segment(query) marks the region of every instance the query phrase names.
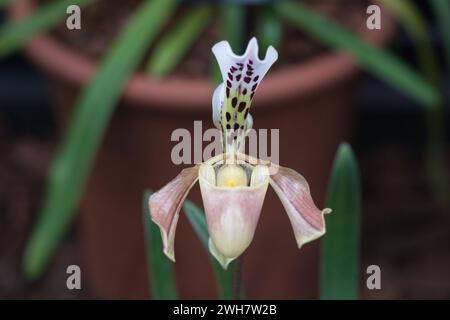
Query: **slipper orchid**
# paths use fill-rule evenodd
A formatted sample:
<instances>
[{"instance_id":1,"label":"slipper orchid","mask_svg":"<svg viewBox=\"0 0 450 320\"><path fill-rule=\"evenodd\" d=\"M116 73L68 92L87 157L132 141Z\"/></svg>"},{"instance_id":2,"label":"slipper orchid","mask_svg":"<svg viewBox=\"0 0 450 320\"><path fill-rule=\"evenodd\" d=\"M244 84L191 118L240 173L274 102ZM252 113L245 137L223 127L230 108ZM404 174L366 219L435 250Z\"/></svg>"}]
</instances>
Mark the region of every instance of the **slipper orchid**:
<instances>
[{"instance_id":1,"label":"slipper orchid","mask_svg":"<svg viewBox=\"0 0 450 320\"><path fill-rule=\"evenodd\" d=\"M231 261L241 255L252 241L259 218L268 185L272 186L284 206L293 228L298 247L325 234L324 214L331 212L330 209L319 210L313 202L307 182L303 176L291 169L245 155L242 146L246 130L252 127L253 120L249 113L250 105L256 89L268 70L278 57L277 51L273 47L269 47L264 60L259 60L257 40L253 38L249 43L245 53L241 56L234 55L227 41L218 42L212 49L218 61L224 82L214 91L212 102L214 123L222 132L225 152L202 163L186 169L160 190L152 195L148 201L153 221L160 227L165 254L175 262L174 249L175 232L181 207L192 186L199 180L209 235L209 250L225 269Z\"/></svg>"}]
</instances>

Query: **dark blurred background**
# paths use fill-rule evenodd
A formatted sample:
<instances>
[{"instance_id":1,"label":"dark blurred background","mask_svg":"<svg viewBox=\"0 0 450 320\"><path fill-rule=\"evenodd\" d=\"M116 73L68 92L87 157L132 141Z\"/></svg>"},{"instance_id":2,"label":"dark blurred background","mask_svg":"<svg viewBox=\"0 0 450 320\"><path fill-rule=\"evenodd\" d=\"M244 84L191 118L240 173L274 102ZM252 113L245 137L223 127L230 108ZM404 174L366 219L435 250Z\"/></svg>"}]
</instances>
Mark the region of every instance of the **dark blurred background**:
<instances>
[{"instance_id":1,"label":"dark blurred background","mask_svg":"<svg viewBox=\"0 0 450 320\"><path fill-rule=\"evenodd\" d=\"M359 93L357 126L352 143L359 161L363 186L363 210L362 253L363 265L378 264L382 270L382 290L364 291L363 298L375 299L426 298L450 298L450 213L443 210L434 202L427 186L424 171L426 132L423 109L397 91L366 74L361 79L361 88ZM60 285L67 279L64 266L75 263L79 260L78 239L75 230L67 237L45 277L34 284L27 283L19 272L21 252L33 221L33 215L38 209L45 177L45 172L55 148L57 130L47 85L44 77L19 53L0 61L0 298L90 298L89 291L71 292ZM399 28L390 48L409 63L415 65L413 45L403 30ZM426 1L416 1L428 18L428 26L433 36L435 48L442 54L441 40ZM446 78L446 124L449 118L449 74Z\"/></svg>"}]
</instances>

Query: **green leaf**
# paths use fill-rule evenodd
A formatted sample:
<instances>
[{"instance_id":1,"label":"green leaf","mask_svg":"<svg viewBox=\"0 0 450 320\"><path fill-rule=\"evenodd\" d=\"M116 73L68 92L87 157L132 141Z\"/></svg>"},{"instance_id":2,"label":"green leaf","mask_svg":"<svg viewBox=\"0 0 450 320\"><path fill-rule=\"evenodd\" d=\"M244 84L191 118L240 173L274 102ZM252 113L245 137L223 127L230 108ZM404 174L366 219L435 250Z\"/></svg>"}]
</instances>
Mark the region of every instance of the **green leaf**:
<instances>
[{"instance_id":1,"label":"green leaf","mask_svg":"<svg viewBox=\"0 0 450 320\"><path fill-rule=\"evenodd\" d=\"M0 0L0 9L2 9L12 3L18 0Z\"/></svg>"},{"instance_id":2,"label":"green leaf","mask_svg":"<svg viewBox=\"0 0 450 320\"><path fill-rule=\"evenodd\" d=\"M359 289L360 245L361 195L360 179L357 166L357 162L350 146L344 143L339 148L335 159L327 196L326 207L332 208L333 212L326 216L326 224L327 232L322 240L320 272L321 286L321 299L357 299Z\"/></svg>"},{"instance_id":3,"label":"green leaf","mask_svg":"<svg viewBox=\"0 0 450 320\"><path fill-rule=\"evenodd\" d=\"M411 0L398 0L394 1L388 0L379 0L382 5L387 8L406 30L412 39L415 45L421 70L430 82L439 87L440 79L440 68L438 64L438 58L434 52L432 39L428 33L426 21L418 7Z\"/></svg>"},{"instance_id":4,"label":"green leaf","mask_svg":"<svg viewBox=\"0 0 450 320\"><path fill-rule=\"evenodd\" d=\"M192 226L196 232L202 243L206 251L209 253L208 242L209 236L206 222L204 213L193 203L187 200L183 203L183 208ZM221 299L232 299L233 289L233 274L236 266L234 262L230 263L227 270L223 270L221 266L212 255L209 254L214 271Z\"/></svg>"},{"instance_id":5,"label":"green leaf","mask_svg":"<svg viewBox=\"0 0 450 320\"><path fill-rule=\"evenodd\" d=\"M41 6L33 13L19 21L9 24L7 24L0 29L0 57L3 57L11 53L19 48L35 36L57 25L63 18L67 16L66 10L69 5L76 5L83 6L93 2L94 0L56 0Z\"/></svg>"},{"instance_id":6,"label":"green leaf","mask_svg":"<svg viewBox=\"0 0 450 320\"><path fill-rule=\"evenodd\" d=\"M280 18L275 13L273 7L264 7L260 13L258 17L257 24L257 30L258 38L260 46L260 52L265 53L268 47L271 45L277 49L279 49L281 44L282 36L282 24Z\"/></svg>"},{"instance_id":7,"label":"green leaf","mask_svg":"<svg viewBox=\"0 0 450 320\"><path fill-rule=\"evenodd\" d=\"M438 89L427 81L410 67L398 58L386 51L376 47L366 42L358 36L320 15L303 5L296 3L284 2L276 6L277 11L280 15L317 40L335 50L343 51L351 55L356 59L360 66L395 87L424 105L428 107L432 107L438 103L441 99Z\"/></svg>"},{"instance_id":8,"label":"green leaf","mask_svg":"<svg viewBox=\"0 0 450 320\"><path fill-rule=\"evenodd\" d=\"M192 8L165 37L160 40L149 60L147 68L148 73L154 76L163 76L171 72L186 54L196 40L199 38L200 34L210 21L213 11L211 7L207 5L203 5Z\"/></svg>"},{"instance_id":9,"label":"green leaf","mask_svg":"<svg viewBox=\"0 0 450 320\"><path fill-rule=\"evenodd\" d=\"M450 74L450 1L446 0L431 0L431 4L438 23L441 34L441 38L444 44L445 53L447 64L448 71Z\"/></svg>"},{"instance_id":10,"label":"green leaf","mask_svg":"<svg viewBox=\"0 0 450 320\"><path fill-rule=\"evenodd\" d=\"M128 24L114 44L101 64L97 73L90 84L83 91L75 106L71 124L50 170L42 210L26 248L23 264L24 272L28 278L35 279L42 273L58 244L70 226L74 216L75 208L83 192L93 160L116 104L121 96L122 89L127 80L142 59L147 49L174 9L176 1L172 0L147 0L142 3L134 16L130 18Z\"/></svg>"},{"instance_id":11,"label":"green leaf","mask_svg":"<svg viewBox=\"0 0 450 320\"><path fill-rule=\"evenodd\" d=\"M235 52L243 52L245 43L246 33L246 11L243 5L237 4L226 4L221 7L220 26L220 32L221 40L225 40L228 41Z\"/></svg>"},{"instance_id":12,"label":"green leaf","mask_svg":"<svg viewBox=\"0 0 450 320\"><path fill-rule=\"evenodd\" d=\"M153 299L160 300L173 300L177 299L176 284L174 279L173 266L172 262L167 258L163 252L163 244L159 228L151 219L148 202L151 192L145 191L143 198L143 217L145 236L147 257L147 261L149 280L149 284Z\"/></svg>"},{"instance_id":13,"label":"green leaf","mask_svg":"<svg viewBox=\"0 0 450 320\"><path fill-rule=\"evenodd\" d=\"M417 6L411 0L398 0L394 1L386 0L379 0L400 22L413 40L417 54L420 69L427 79L437 87L441 87L442 77L439 64L439 59L433 48L433 42L427 28L426 20ZM450 188L447 176L446 157L446 149L445 116L444 99L443 95L439 103L426 110L427 132L428 143L427 144L427 158L426 168L428 180L435 198L442 207L447 208L450 206L450 202L448 196ZM439 8L434 9L450 10L449 2L446 0L446 5L438 4ZM450 18L450 11L443 16Z\"/></svg>"},{"instance_id":14,"label":"green leaf","mask_svg":"<svg viewBox=\"0 0 450 320\"><path fill-rule=\"evenodd\" d=\"M246 32L246 10L242 5L231 3L227 3L220 7L220 40L227 40L234 52L238 53L243 52L245 44ZM217 61L214 58L213 63L213 73L212 75L214 84L218 85L223 81Z\"/></svg>"}]
</instances>

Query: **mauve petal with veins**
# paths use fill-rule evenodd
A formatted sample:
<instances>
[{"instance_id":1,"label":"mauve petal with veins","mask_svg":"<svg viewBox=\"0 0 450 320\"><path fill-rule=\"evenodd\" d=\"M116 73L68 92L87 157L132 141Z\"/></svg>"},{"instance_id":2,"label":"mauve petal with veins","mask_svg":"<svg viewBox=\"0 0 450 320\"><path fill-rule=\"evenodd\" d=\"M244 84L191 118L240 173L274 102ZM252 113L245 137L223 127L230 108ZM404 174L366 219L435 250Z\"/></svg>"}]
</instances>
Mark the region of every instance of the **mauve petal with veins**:
<instances>
[{"instance_id":1,"label":"mauve petal with veins","mask_svg":"<svg viewBox=\"0 0 450 320\"><path fill-rule=\"evenodd\" d=\"M325 233L324 214L331 212L330 209L319 210L314 203L310 193L309 187L304 177L295 171L291 169L280 166L276 174L272 174L270 183L279 197L288 215L292 225L299 249L304 244L318 238Z\"/></svg>"},{"instance_id":2,"label":"mauve petal with veins","mask_svg":"<svg viewBox=\"0 0 450 320\"><path fill-rule=\"evenodd\" d=\"M150 213L153 221L160 227L164 248L164 253L173 261L175 261L174 248L175 232L181 207L188 193L198 178L199 165L182 170L181 173L165 186L150 197L149 202Z\"/></svg>"}]
</instances>

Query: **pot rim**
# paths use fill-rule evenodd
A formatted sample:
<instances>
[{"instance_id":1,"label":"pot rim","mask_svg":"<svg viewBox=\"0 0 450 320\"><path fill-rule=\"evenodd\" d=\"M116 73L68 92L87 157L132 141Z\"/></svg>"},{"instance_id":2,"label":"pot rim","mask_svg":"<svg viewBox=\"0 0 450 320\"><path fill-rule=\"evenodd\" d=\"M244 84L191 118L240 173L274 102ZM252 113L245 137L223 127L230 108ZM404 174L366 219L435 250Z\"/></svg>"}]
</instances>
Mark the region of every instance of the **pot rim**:
<instances>
[{"instance_id":1,"label":"pot rim","mask_svg":"<svg viewBox=\"0 0 450 320\"><path fill-rule=\"evenodd\" d=\"M337 53L329 52L296 64L289 68L283 68L270 73L262 83L254 102L259 108L264 108L293 98L300 99L331 87L335 82L340 82L357 74L359 69L352 58L344 53ZM128 80L123 89L122 99L134 105L139 107L165 111L204 111L210 109L212 93L214 88L208 79L193 79L174 77L162 79L149 78L143 71L137 71ZM43 70L51 75L62 79L68 84L81 87L87 84L93 77L97 69L97 63L45 33L29 41L25 48L26 55ZM387 43L395 29L394 20L383 10L383 30L369 30L363 26L360 33L365 40L379 47ZM12 4L9 9L9 17L14 21L19 20L34 10L36 5L35 0L26 0Z\"/></svg>"}]
</instances>

